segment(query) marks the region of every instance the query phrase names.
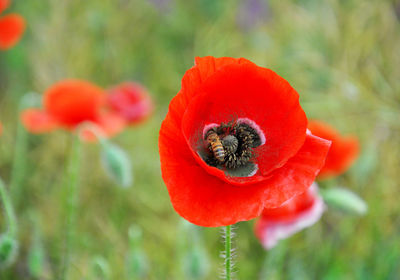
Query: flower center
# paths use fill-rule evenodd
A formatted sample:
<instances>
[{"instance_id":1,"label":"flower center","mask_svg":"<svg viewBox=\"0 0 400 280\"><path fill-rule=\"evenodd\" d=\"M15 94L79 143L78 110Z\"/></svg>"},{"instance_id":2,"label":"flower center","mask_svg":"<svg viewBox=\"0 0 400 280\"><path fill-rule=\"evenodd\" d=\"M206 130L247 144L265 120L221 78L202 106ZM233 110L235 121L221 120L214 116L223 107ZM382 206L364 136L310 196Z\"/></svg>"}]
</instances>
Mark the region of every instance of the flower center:
<instances>
[{"instance_id":1,"label":"flower center","mask_svg":"<svg viewBox=\"0 0 400 280\"><path fill-rule=\"evenodd\" d=\"M253 149L261 145L263 141L257 130L245 122L235 121L231 121L231 122L213 126L213 127L206 129L204 136L204 141L207 148L207 153L202 157L208 165L215 167L221 167L232 170L246 166L250 163L255 154Z\"/></svg>"}]
</instances>

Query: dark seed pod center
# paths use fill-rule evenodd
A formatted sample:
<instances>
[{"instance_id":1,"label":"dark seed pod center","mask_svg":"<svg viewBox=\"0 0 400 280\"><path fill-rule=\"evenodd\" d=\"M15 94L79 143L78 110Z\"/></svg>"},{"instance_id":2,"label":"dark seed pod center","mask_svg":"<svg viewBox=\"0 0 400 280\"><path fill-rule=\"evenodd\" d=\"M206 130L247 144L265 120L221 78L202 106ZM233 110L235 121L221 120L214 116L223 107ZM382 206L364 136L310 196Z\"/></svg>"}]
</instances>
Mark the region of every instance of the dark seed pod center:
<instances>
[{"instance_id":1,"label":"dark seed pod center","mask_svg":"<svg viewBox=\"0 0 400 280\"><path fill-rule=\"evenodd\" d=\"M214 127L207 131L204 139L208 148L207 156L203 158L209 166L222 167L229 169L233 169L244 166L249 163L254 156L254 152L253 149L261 144L261 140L256 130L246 123L239 123L235 121L228 123L222 123L220 126ZM214 141L210 141L211 137Z\"/></svg>"}]
</instances>

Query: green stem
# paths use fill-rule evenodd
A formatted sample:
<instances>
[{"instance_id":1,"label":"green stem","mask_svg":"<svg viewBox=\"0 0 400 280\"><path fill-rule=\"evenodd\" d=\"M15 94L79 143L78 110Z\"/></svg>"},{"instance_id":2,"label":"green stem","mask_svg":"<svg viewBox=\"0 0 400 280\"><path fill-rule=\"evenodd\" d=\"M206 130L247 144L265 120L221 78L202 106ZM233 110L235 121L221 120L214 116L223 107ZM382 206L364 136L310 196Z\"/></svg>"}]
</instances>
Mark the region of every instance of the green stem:
<instances>
[{"instance_id":1,"label":"green stem","mask_svg":"<svg viewBox=\"0 0 400 280\"><path fill-rule=\"evenodd\" d=\"M227 280L231 280L231 272L232 266L231 261L232 263L231 246L232 230L231 225L229 225L225 227L225 279Z\"/></svg>"},{"instance_id":2,"label":"green stem","mask_svg":"<svg viewBox=\"0 0 400 280\"><path fill-rule=\"evenodd\" d=\"M20 199L21 193L23 189L23 185L22 182L25 174L26 166L27 142L28 136L27 132L20 122L18 122L15 147L14 157L11 174L10 189L13 200L16 208L18 209L20 203Z\"/></svg>"},{"instance_id":3,"label":"green stem","mask_svg":"<svg viewBox=\"0 0 400 280\"><path fill-rule=\"evenodd\" d=\"M8 228L7 230L9 235L10 235L15 238L16 238L17 230L17 226L16 217L13 209L11 200L9 196L5 186L2 180L0 178L0 194L4 207L5 214L7 218Z\"/></svg>"},{"instance_id":4,"label":"green stem","mask_svg":"<svg viewBox=\"0 0 400 280\"><path fill-rule=\"evenodd\" d=\"M62 265L61 270L61 279L65 280L69 278L69 271L71 259L71 255L74 247L75 231L78 203L79 183L79 174L81 158L81 143L78 137L74 137L74 139L71 150L67 170L65 186L68 190L66 207L67 211L67 222L66 229L65 248L64 252Z\"/></svg>"}]
</instances>

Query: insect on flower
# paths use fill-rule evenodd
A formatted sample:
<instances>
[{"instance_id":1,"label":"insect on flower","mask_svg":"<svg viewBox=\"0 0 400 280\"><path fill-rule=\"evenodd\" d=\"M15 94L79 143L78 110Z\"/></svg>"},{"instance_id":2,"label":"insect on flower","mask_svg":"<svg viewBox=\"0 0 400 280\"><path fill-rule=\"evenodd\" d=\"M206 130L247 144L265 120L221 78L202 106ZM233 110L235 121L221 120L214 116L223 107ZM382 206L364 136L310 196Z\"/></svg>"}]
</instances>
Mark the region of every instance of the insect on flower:
<instances>
[{"instance_id":1,"label":"insect on flower","mask_svg":"<svg viewBox=\"0 0 400 280\"><path fill-rule=\"evenodd\" d=\"M0 50L6 50L11 48L17 44L25 30L25 21L23 17L17 14L9 14L0 18ZM8 0L0 0L0 13L2 13L10 4Z\"/></svg>"},{"instance_id":2,"label":"insect on flower","mask_svg":"<svg viewBox=\"0 0 400 280\"><path fill-rule=\"evenodd\" d=\"M74 131L81 125L86 122L94 123L101 131L106 136L110 137L122 131L125 125L125 121L118 115L106 110L106 94L101 88L89 82L81 80L63 80L51 86L45 93L43 99L44 109L39 109L31 108L22 112L21 116L22 122L28 131L32 133L44 133L52 131L59 128ZM84 133L85 140L93 140L94 136L90 133Z\"/></svg>"},{"instance_id":3,"label":"insect on flower","mask_svg":"<svg viewBox=\"0 0 400 280\"><path fill-rule=\"evenodd\" d=\"M182 80L182 89L171 101L168 113L160 128L159 146L162 175L170 196L173 207L182 217L195 224L202 226L223 226L258 217L265 207L272 208L278 207L291 198L304 192L311 185L324 162L331 142L307 133L307 118L299 103L299 96L289 83L272 71L258 66L246 59L204 57L196 59L196 65L186 72Z\"/></svg>"}]
</instances>

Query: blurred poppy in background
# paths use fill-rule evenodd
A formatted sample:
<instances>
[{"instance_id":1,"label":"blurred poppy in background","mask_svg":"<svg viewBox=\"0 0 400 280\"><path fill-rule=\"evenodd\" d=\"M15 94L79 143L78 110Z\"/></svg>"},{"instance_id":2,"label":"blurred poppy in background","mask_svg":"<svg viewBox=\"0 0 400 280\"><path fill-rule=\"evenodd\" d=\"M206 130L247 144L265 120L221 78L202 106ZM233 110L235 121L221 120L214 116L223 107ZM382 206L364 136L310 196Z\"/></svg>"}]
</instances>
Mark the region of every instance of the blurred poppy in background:
<instances>
[{"instance_id":1,"label":"blurred poppy in background","mask_svg":"<svg viewBox=\"0 0 400 280\"><path fill-rule=\"evenodd\" d=\"M291 198L304 192L312 183L323 164L330 145L329 141L307 133L307 118L299 103L299 95L288 82L269 69L260 67L245 59L204 57L196 59L196 65L186 72L183 78L181 91L171 101L168 114L162 124L160 132L159 145L162 175L168 189L173 206L180 215L192 223L202 226L223 226L254 218L260 215L264 208L276 208ZM225 150L225 156L217 158L218 152L208 139L211 135Z\"/></svg>"},{"instance_id":2,"label":"blurred poppy in background","mask_svg":"<svg viewBox=\"0 0 400 280\"><path fill-rule=\"evenodd\" d=\"M318 179L322 179L329 178L339 175L346 171L355 161L359 154L359 142L357 138L353 136L343 136L331 126L323 122L315 120L309 120L308 127L313 134L322 138L327 139L332 141L332 144L327 156L325 164L318 175Z\"/></svg>"},{"instance_id":3,"label":"blurred poppy in background","mask_svg":"<svg viewBox=\"0 0 400 280\"><path fill-rule=\"evenodd\" d=\"M24 32L25 28L25 21L23 17L17 14L9 14L0 18L0 50L6 50L16 45L22 36ZM9 0L0 0L0 14L9 6Z\"/></svg>"},{"instance_id":4,"label":"blurred poppy in background","mask_svg":"<svg viewBox=\"0 0 400 280\"><path fill-rule=\"evenodd\" d=\"M134 82L126 82L112 88L108 91L108 95L107 100L111 110L120 115L129 125L133 125L145 120L153 112L154 106L153 102L146 88L139 84Z\"/></svg>"},{"instance_id":5,"label":"blurred poppy in background","mask_svg":"<svg viewBox=\"0 0 400 280\"><path fill-rule=\"evenodd\" d=\"M323 199L318 194L318 186L314 183L306 192L293 198L286 202L280 207L271 209L265 208L261 216L257 221L255 225L255 234L265 249L270 249L276 245L279 240L288 238L289 237L305 228L309 227L316 223L321 217L325 209Z\"/></svg>"},{"instance_id":6,"label":"blurred poppy in background","mask_svg":"<svg viewBox=\"0 0 400 280\"><path fill-rule=\"evenodd\" d=\"M80 125L84 123L90 123L96 125L105 136L112 136L122 131L125 125L125 121L118 115L112 112L106 111L106 101L107 95L101 88L89 82L80 80L63 80L50 87L45 93L43 99L43 109L30 108L23 111L21 115L22 122L28 131L32 133L45 133L60 128L73 131Z\"/></svg>"}]
</instances>

